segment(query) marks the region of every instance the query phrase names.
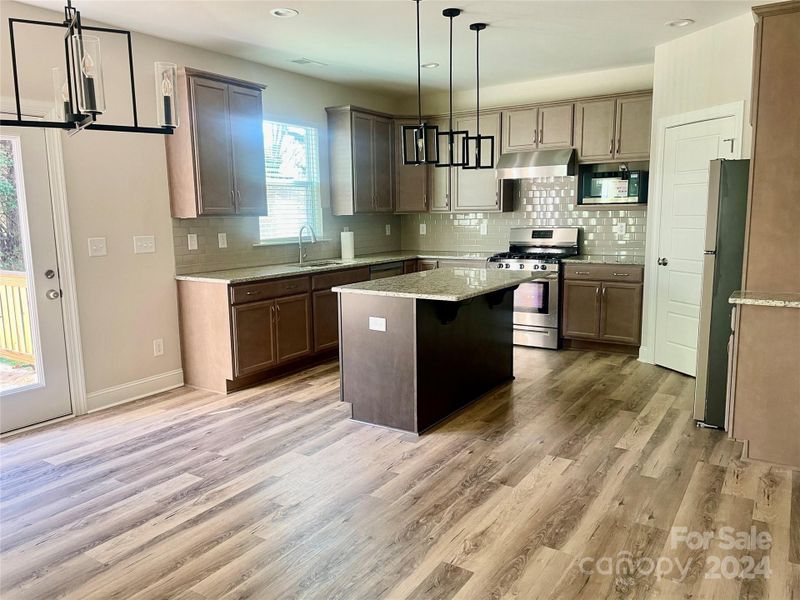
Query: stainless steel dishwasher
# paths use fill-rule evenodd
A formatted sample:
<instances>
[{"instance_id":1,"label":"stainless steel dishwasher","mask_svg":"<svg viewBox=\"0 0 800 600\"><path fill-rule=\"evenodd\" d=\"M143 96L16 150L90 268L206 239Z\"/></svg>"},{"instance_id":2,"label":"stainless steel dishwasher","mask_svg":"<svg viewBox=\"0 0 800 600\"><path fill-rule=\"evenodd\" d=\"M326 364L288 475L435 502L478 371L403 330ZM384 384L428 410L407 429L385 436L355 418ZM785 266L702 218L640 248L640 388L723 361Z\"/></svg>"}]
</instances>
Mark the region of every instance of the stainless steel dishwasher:
<instances>
[{"instance_id":1,"label":"stainless steel dishwasher","mask_svg":"<svg viewBox=\"0 0 800 600\"><path fill-rule=\"evenodd\" d=\"M404 266L402 261L373 265L370 268L370 279L372 280L397 276L404 274Z\"/></svg>"}]
</instances>

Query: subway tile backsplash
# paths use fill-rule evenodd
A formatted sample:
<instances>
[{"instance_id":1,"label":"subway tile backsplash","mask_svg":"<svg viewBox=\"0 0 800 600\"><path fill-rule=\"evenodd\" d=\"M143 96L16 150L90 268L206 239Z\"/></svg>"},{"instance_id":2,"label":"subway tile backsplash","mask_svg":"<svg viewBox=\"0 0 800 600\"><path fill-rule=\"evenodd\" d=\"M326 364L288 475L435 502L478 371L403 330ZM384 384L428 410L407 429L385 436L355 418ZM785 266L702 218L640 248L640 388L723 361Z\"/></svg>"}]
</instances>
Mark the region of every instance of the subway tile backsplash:
<instances>
[{"instance_id":1,"label":"subway tile backsplash","mask_svg":"<svg viewBox=\"0 0 800 600\"><path fill-rule=\"evenodd\" d=\"M193 219L173 219L173 240L177 275L225 269L298 262L299 250L296 241L287 244L260 246L253 246L260 241L258 217L202 217ZM322 240L314 244L306 244L309 260L319 260L341 256L340 232L346 227L355 233L355 253L359 255L400 250L400 217L393 215L364 215L341 217L332 215L330 208L323 208L323 223ZM198 250L188 250L188 237L190 233L198 235ZM227 248L219 249L217 235L223 231L227 236ZM391 225L391 235L387 236L385 232L385 224Z\"/></svg>"},{"instance_id":2,"label":"subway tile backsplash","mask_svg":"<svg viewBox=\"0 0 800 600\"><path fill-rule=\"evenodd\" d=\"M553 177L521 180L515 184L514 213L437 213L414 215L365 215L346 217L333 216L329 208L323 209L323 241L308 246L309 260L317 260L341 256L340 232L346 227L355 232L355 250L357 255L403 250L481 252L496 252L508 250L509 228L517 226L578 226L582 228L582 254L601 254L644 255L645 246L646 210L582 210L576 204L576 177ZM177 274L188 274L222 269L294 262L298 260L298 244L255 246L259 239L258 217L202 217L195 219L173 219L174 248ZM188 233L198 234L198 250L188 250ZM226 232L228 248L218 248L217 235ZM613 227L620 222L626 223L626 234L617 234ZM419 235L420 223L426 224L426 235ZM385 236L385 224L391 224L391 236ZM484 223L486 234L480 233Z\"/></svg>"},{"instance_id":3,"label":"subway tile backsplash","mask_svg":"<svg viewBox=\"0 0 800 600\"><path fill-rule=\"evenodd\" d=\"M519 180L515 185L514 211L509 213L437 213L402 216L402 250L447 250L471 252L475 251L490 252L508 250L509 228L520 226L577 226L582 228L581 252L585 254L645 255L646 209L617 210L582 210L576 203L577 182L574 176ZM622 221L626 224L626 234L617 234L614 226ZM419 235L420 223L426 224L426 235ZM485 234L480 233L482 224L486 224Z\"/></svg>"}]
</instances>

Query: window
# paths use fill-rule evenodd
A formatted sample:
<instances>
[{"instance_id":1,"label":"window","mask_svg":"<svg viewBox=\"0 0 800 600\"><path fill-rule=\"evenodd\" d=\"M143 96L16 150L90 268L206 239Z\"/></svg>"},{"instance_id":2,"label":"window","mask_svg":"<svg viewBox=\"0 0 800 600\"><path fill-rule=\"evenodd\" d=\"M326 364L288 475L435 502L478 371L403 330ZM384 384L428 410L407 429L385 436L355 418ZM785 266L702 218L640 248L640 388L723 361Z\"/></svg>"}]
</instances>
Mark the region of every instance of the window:
<instances>
[{"instance_id":1,"label":"window","mask_svg":"<svg viewBox=\"0 0 800 600\"><path fill-rule=\"evenodd\" d=\"M318 237L322 236L322 223L318 158L318 136L315 128L265 120L264 125L267 198L269 207L269 216L260 218L260 241L268 242L296 240L300 227L307 223L313 227Z\"/></svg>"}]
</instances>

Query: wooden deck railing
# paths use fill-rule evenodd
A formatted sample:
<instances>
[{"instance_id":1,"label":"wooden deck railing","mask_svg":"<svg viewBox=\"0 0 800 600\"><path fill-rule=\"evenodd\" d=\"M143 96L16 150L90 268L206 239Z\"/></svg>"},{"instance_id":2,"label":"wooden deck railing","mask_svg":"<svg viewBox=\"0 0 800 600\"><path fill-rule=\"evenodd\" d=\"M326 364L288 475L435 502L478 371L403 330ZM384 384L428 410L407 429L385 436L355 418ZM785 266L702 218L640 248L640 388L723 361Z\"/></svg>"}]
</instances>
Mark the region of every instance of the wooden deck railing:
<instances>
[{"instance_id":1,"label":"wooden deck railing","mask_svg":"<svg viewBox=\"0 0 800 600\"><path fill-rule=\"evenodd\" d=\"M31 332L26 272L0 271L0 356L24 363L33 364L33 349Z\"/></svg>"}]
</instances>

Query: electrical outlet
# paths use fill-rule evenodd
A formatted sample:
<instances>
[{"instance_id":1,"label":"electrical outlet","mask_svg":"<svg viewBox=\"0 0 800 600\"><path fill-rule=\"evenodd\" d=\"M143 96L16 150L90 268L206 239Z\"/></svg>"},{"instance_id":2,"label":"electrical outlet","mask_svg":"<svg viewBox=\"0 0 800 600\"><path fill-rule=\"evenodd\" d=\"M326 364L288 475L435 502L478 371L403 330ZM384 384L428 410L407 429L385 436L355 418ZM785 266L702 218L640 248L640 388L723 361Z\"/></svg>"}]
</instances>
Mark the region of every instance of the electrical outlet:
<instances>
[{"instance_id":1,"label":"electrical outlet","mask_svg":"<svg viewBox=\"0 0 800 600\"><path fill-rule=\"evenodd\" d=\"M422 235L426 235L427 233L427 227L425 223L420 223L419 226L419 234Z\"/></svg>"},{"instance_id":2,"label":"electrical outlet","mask_svg":"<svg viewBox=\"0 0 800 600\"><path fill-rule=\"evenodd\" d=\"M107 243L105 237L94 237L92 238L88 238L89 257L99 257L107 255Z\"/></svg>"},{"instance_id":3,"label":"electrical outlet","mask_svg":"<svg viewBox=\"0 0 800 600\"><path fill-rule=\"evenodd\" d=\"M153 340L153 354L155 357L164 355L164 346L162 338L158 338Z\"/></svg>"},{"instance_id":4,"label":"electrical outlet","mask_svg":"<svg viewBox=\"0 0 800 600\"><path fill-rule=\"evenodd\" d=\"M155 237L151 235L147 236L133 236L134 248L134 254L146 254L155 253Z\"/></svg>"},{"instance_id":5,"label":"electrical outlet","mask_svg":"<svg viewBox=\"0 0 800 600\"><path fill-rule=\"evenodd\" d=\"M385 227L385 232L386 236L390 236L391 234L391 226L390 224L386 224Z\"/></svg>"},{"instance_id":6,"label":"electrical outlet","mask_svg":"<svg viewBox=\"0 0 800 600\"><path fill-rule=\"evenodd\" d=\"M488 234L488 225L485 221L481 223L480 228L480 235L484 236Z\"/></svg>"},{"instance_id":7,"label":"electrical outlet","mask_svg":"<svg viewBox=\"0 0 800 600\"><path fill-rule=\"evenodd\" d=\"M618 235L622 235L626 234L627 230L627 224L624 222L620 222L615 225L615 233Z\"/></svg>"},{"instance_id":8,"label":"electrical outlet","mask_svg":"<svg viewBox=\"0 0 800 600\"><path fill-rule=\"evenodd\" d=\"M188 237L188 250L197 250L198 248L198 241L197 234L188 234L187 239Z\"/></svg>"},{"instance_id":9,"label":"electrical outlet","mask_svg":"<svg viewBox=\"0 0 800 600\"><path fill-rule=\"evenodd\" d=\"M226 233L218 233L218 247L221 248L227 248L227 237Z\"/></svg>"}]
</instances>

